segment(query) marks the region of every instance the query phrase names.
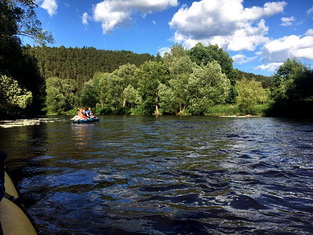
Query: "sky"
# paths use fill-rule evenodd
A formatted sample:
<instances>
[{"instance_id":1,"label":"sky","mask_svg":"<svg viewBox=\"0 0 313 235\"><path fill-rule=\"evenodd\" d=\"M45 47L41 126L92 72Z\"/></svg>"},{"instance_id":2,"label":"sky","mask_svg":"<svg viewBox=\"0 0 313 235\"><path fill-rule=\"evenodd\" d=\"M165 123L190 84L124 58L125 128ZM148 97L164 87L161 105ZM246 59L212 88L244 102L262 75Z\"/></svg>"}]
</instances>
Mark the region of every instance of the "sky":
<instances>
[{"instance_id":1,"label":"sky","mask_svg":"<svg viewBox=\"0 0 313 235\"><path fill-rule=\"evenodd\" d=\"M112 50L128 50L136 53L163 54L177 43L182 45L187 49L191 48L200 41L203 45L217 45L227 52L234 62L234 67L242 71L265 75L272 75L279 66L288 58L295 58L309 67L313 68L313 0L289 0L281 1L247 0L200 0L196 1L178 0L78 0L35 0L38 6L36 10L37 18L41 21L43 29L50 31L56 42L47 46L84 47L93 47L97 49Z\"/></svg>"}]
</instances>

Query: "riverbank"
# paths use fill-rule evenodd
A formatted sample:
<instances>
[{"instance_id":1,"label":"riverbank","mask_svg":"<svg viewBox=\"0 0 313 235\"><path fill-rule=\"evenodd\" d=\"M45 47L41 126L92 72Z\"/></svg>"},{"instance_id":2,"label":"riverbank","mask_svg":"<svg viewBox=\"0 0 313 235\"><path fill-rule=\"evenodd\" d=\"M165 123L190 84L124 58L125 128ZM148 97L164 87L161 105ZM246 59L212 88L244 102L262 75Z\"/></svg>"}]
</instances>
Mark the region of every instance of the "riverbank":
<instances>
[{"instance_id":1,"label":"riverbank","mask_svg":"<svg viewBox=\"0 0 313 235\"><path fill-rule=\"evenodd\" d=\"M206 112L202 116L239 116L237 117L246 116L255 116L259 117L268 116L267 114L271 104L265 104L253 105L246 108L241 107L236 104L226 104L222 105L218 105L208 108ZM98 108L92 109L96 115L126 115L143 116L147 116L147 114L142 112L137 109L132 109L127 107L123 108L115 109L107 107L105 108ZM184 111L176 114L174 113L166 113L160 107L160 111L159 115L168 115L187 116L191 116L195 115L187 111ZM76 115L77 111L77 107L73 109L65 112L64 111L63 115ZM47 113L48 116L58 115L59 114L53 113ZM194 116L199 116L198 114Z\"/></svg>"}]
</instances>

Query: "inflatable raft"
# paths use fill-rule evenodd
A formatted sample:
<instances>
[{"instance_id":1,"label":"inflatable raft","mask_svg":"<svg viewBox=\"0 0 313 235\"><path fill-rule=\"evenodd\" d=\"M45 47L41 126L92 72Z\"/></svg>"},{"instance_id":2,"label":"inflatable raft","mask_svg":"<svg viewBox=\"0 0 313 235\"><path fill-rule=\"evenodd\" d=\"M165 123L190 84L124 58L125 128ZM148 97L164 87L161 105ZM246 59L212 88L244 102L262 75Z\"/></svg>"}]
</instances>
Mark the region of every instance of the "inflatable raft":
<instances>
[{"instance_id":1,"label":"inflatable raft","mask_svg":"<svg viewBox=\"0 0 313 235\"><path fill-rule=\"evenodd\" d=\"M86 119L79 117L74 116L76 117L72 118L72 121L75 123L87 123L98 122L99 120L99 118L98 117L88 118L84 118Z\"/></svg>"},{"instance_id":2,"label":"inflatable raft","mask_svg":"<svg viewBox=\"0 0 313 235\"><path fill-rule=\"evenodd\" d=\"M1 185L2 189L5 187L5 194L3 198L0 198L0 234L7 235L17 235L21 234L26 235L36 235L37 233L36 229L27 215L26 212L21 203L19 203L19 195L11 179L7 173L3 169L3 161L0 161L1 164L0 175L2 182L4 181L4 185ZM3 155L0 151L0 159Z\"/></svg>"}]
</instances>

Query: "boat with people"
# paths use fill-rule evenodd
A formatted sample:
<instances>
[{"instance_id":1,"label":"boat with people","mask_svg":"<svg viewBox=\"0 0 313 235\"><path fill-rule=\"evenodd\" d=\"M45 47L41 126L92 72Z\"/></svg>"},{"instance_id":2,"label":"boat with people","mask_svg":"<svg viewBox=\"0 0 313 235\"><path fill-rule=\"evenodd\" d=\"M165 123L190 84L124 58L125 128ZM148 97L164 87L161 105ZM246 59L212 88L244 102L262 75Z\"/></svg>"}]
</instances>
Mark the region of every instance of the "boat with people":
<instances>
[{"instance_id":1,"label":"boat with people","mask_svg":"<svg viewBox=\"0 0 313 235\"><path fill-rule=\"evenodd\" d=\"M0 151L0 161L1 165L0 174L0 234L6 235L10 234L14 234L35 235L37 234L34 224L31 222L30 218L27 214L25 209L19 198L19 195L11 179L8 174L4 170L4 159L6 158L6 154Z\"/></svg>"},{"instance_id":2,"label":"boat with people","mask_svg":"<svg viewBox=\"0 0 313 235\"><path fill-rule=\"evenodd\" d=\"M78 116L74 116L72 119L73 122L76 123L87 123L98 122L100 119L97 117L86 118L82 118Z\"/></svg>"},{"instance_id":3,"label":"boat with people","mask_svg":"<svg viewBox=\"0 0 313 235\"><path fill-rule=\"evenodd\" d=\"M92 111L90 107L87 110L83 108L77 110L77 115L74 116L71 120L75 123L87 123L98 122L99 120L99 119Z\"/></svg>"}]
</instances>

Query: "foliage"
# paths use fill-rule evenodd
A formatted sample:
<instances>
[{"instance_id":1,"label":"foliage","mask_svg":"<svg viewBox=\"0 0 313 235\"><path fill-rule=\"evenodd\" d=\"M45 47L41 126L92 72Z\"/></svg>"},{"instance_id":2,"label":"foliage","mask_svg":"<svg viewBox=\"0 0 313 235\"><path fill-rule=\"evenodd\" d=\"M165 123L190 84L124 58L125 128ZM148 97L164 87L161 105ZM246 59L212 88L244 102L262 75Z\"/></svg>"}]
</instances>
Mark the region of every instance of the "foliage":
<instances>
[{"instance_id":1,"label":"foliage","mask_svg":"<svg viewBox=\"0 0 313 235\"><path fill-rule=\"evenodd\" d=\"M240 105L242 111L249 113L254 112L255 105L262 101L255 101L255 93L244 93L253 86L261 88L257 92L258 96L265 91L262 87L260 82L255 81L254 78L248 80L243 78L236 87L232 86L230 79L222 72L222 68L218 62L214 60L199 65L190 58L190 53L179 45L174 45L168 53L161 59L143 62L138 68L136 65L127 63L120 66L112 72L96 72L92 79L83 83L81 89L77 86L72 88L79 100L78 105L85 107L90 106L98 109L99 113L108 114L174 114L178 115L205 114L212 112L212 107L221 107L225 108L229 102L229 94L234 90L241 90L241 94L237 100L239 105L228 105L224 112L234 113L238 114ZM253 101L249 106L251 110L243 109L243 103L247 103ZM65 104L60 101L60 107L54 108L54 112L61 109ZM75 102L72 102L72 104L68 103L68 109L74 108ZM47 93L49 92L51 84L47 83ZM61 97L65 95L59 89L58 93ZM53 100L55 101L58 96L54 93ZM244 87L246 82L250 87ZM221 51L214 47L214 50ZM52 108L48 106L48 111Z\"/></svg>"},{"instance_id":2,"label":"foliage","mask_svg":"<svg viewBox=\"0 0 313 235\"><path fill-rule=\"evenodd\" d=\"M3 76L0 76L0 108L1 110L6 109L4 110L10 111L14 110L14 108L24 109L29 105L31 104L32 100L32 92L29 91L24 88L21 88L21 87L17 81L5 75L1 75Z\"/></svg>"},{"instance_id":3,"label":"foliage","mask_svg":"<svg viewBox=\"0 0 313 235\"><path fill-rule=\"evenodd\" d=\"M126 105L126 102L133 108L137 105L142 103L142 97L140 95L138 90L133 87L133 86L129 84L124 90L123 93L124 102L123 107L127 106Z\"/></svg>"},{"instance_id":4,"label":"foliage","mask_svg":"<svg viewBox=\"0 0 313 235\"><path fill-rule=\"evenodd\" d=\"M159 95L162 107L166 113L175 113L181 115L185 114L185 109L187 105L188 91L187 87L189 77L193 70L197 65L193 62L191 60L184 49L177 45L172 47L170 52L165 55L164 61L170 73L170 79L167 85L161 84L158 88Z\"/></svg>"},{"instance_id":5,"label":"foliage","mask_svg":"<svg viewBox=\"0 0 313 235\"><path fill-rule=\"evenodd\" d=\"M283 65L279 67L277 71L274 75L274 86L272 89L272 97L274 101L272 108L271 113L275 115L302 116L312 116L313 92L313 70L308 68L301 63L295 60L287 59Z\"/></svg>"},{"instance_id":6,"label":"foliage","mask_svg":"<svg viewBox=\"0 0 313 235\"><path fill-rule=\"evenodd\" d=\"M207 109L205 114L207 115L214 116L228 116L239 115L240 113L240 111L238 105L230 104L225 104L223 105L217 105L210 107Z\"/></svg>"},{"instance_id":7,"label":"foliage","mask_svg":"<svg viewBox=\"0 0 313 235\"><path fill-rule=\"evenodd\" d=\"M237 73L236 72L233 68L233 62L232 58L230 58L227 52L220 48L216 45L213 45L205 46L200 43L199 43L194 46L194 47L190 49L189 54L190 57L192 61L193 61L199 65L206 65L210 62L216 61L221 66L222 72L222 73L226 74L227 78L230 80L231 84L230 92L229 93L229 97L227 98L227 102L231 103L235 103L235 99L237 95L237 91L235 89L235 85L237 77Z\"/></svg>"},{"instance_id":8,"label":"foliage","mask_svg":"<svg viewBox=\"0 0 313 235\"><path fill-rule=\"evenodd\" d=\"M159 97L158 88L160 84L164 84L168 82L169 78L169 73L167 69L164 64L165 63L153 61L148 61L143 64L140 67L136 72L135 75L138 80L138 89L143 101L141 105L144 110L149 114L156 114L156 115L160 114L158 109L159 107Z\"/></svg>"},{"instance_id":9,"label":"foliage","mask_svg":"<svg viewBox=\"0 0 313 235\"><path fill-rule=\"evenodd\" d=\"M246 113L251 114L254 105L259 104L261 104L267 102L268 96L266 91L262 86L261 82L260 82L253 80L249 80L245 78L237 82L236 87L236 88L238 92L237 101L237 105L238 103L241 112L245 112Z\"/></svg>"},{"instance_id":10,"label":"foliage","mask_svg":"<svg viewBox=\"0 0 313 235\"><path fill-rule=\"evenodd\" d=\"M47 87L46 91L47 95L46 98L46 102L47 112L50 113L56 114L60 114L73 108L74 105L76 100L74 92L75 88L75 85L73 81L69 79L62 79L55 77L51 77L46 80L46 87Z\"/></svg>"},{"instance_id":11,"label":"foliage","mask_svg":"<svg viewBox=\"0 0 313 235\"><path fill-rule=\"evenodd\" d=\"M188 80L188 84L187 88L189 93L188 102L189 108L191 113L198 114L203 114L208 108L217 104L221 104L225 103L229 93L231 85L229 79L227 79L226 75L222 73L220 65L215 61L210 62L205 66L200 66L195 68L193 72L190 76Z\"/></svg>"},{"instance_id":12,"label":"foliage","mask_svg":"<svg viewBox=\"0 0 313 235\"><path fill-rule=\"evenodd\" d=\"M211 107L208 108L205 114L205 115L214 116L243 116L250 115L261 116L265 116L269 108L269 103L264 103L266 104L259 104L251 106L250 105L249 111L248 113L244 111L242 111L240 106L236 104L232 104L218 105Z\"/></svg>"},{"instance_id":13,"label":"foliage","mask_svg":"<svg viewBox=\"0 0 313 235\"><path fill-rule=\"evenodd\" d=\"M64 46L56 47L34 47L26 46L25 49L29 55L33 56L38 60L37 65L42 76L46 79L50 77L58 77L62 79L72 79L76 81L77 85L77 89L81 89L83 87L84 83L92 79L95 73L111 73L116 70L121 66L127 64L131 64L135 66L139 66L144 62L148 60L154 60L154 57L148 54L138 54L128 51L118 51L98 50L92 47L74 48L65 48Z\"/></svg>"},{"instance_id":14,"label":"foliage","mask_svg":"<svg viewBox=\"0 0 313 235\"><path fill-rule=\"evenodd\" d=\"M235 70L237 74L237 80L241 80L245 78L249 80L254 80L260 82L261 82L262 86L264 89L271 88L273 86L274 80L273 76L267 76L259 75L251 73L245 72L235 69Z\"/></svg>"},{"instance_id":15,"label":"foliage","mask_svg":"<svg viewBox=\"0 0 313 235\"><path fill-rule=\"evenodd\" d=\"M2 107L1 113L7 113L11 115L32 115L40 112L43 106L44 95L45 88L44 81L40 76L33 58L25 53L21 46L21 42L18 36L27 36L42 44L46 42L51 42L53 37L41 29L40 22L36 19L36 15L34 9L36 6L35 2L31 0L23 0L17 1L1 0L0 3L0 73L14 80L22 87L32 93L32 102L27 105L25 109L21 109L17 106L13 107L9 105Z\"/></svg>"},{"instance_id":16,"label":"foliage","mask_svg":"<svg viewBox=\"0 0 313 235\"><path fill-rule=\"evenodd\" d=\"M81 106L88 107L95 107L99 99L98 98L98 94L96 85L95 81L92 79L85 83L79 95L79 102Z\"/></svg>"}]
</instances>

